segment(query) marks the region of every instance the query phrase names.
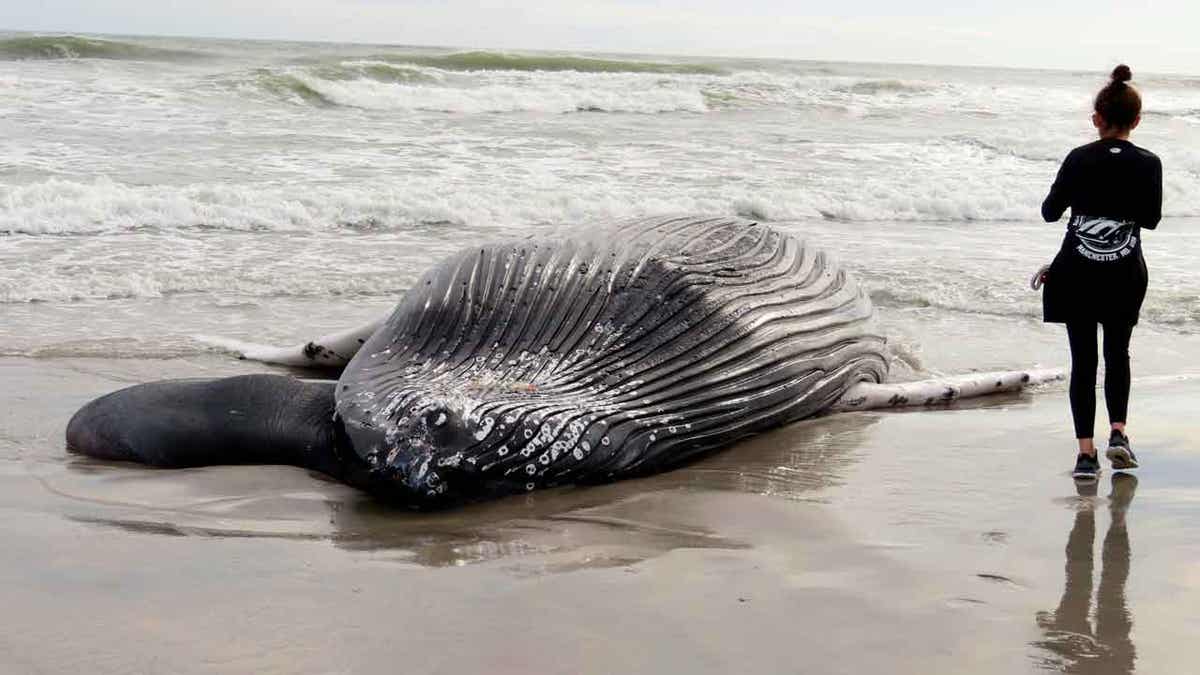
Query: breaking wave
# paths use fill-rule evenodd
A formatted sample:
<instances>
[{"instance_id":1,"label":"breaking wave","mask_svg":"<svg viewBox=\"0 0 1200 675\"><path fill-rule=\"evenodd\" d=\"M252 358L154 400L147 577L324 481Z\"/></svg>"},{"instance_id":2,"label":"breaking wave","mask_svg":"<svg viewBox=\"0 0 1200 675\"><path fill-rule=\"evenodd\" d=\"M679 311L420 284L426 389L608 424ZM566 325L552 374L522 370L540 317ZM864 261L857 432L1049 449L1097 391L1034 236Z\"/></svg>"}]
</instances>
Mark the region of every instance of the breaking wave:
<instances>
[{"instance_id":1,"label":"breaking wave","mask_svg":"<svg viewBox=\"0 0 1200 675\"><path fill-rule=\"evenodd\" d=\"M866 80L843 86L838 88L839 90L861 95L875 95L885 93L923 93L932 90L929 86L920 83L895 80Z\"/></svg>"},{"instance_id":2,"label":"breaking wave","mask_svg":"<svg viewBox=\"0 0 1200 675\"><path fill-rule=\"evenodd\" d=\"M201 52L151 47L135 43L95 38L66 35L62 36L20 36L0 39L0 60L43 59L95 59L161 61L174 61L203 58L207 55Z\"/></svg>"},{"instance_id":3,"label":"breaking wave","mask_svg":"<svg viewBox=\"0 0 1200 675\"><path fill-rule=\"evenodd\" d=\"M319 106L332 106L337 105L317 89L311 86L303 79L295 74L274 72L268 69L262 69L255 72L255 85L263 91L284 100L299 104L309 104Z\"/></svg>"},{"instance_id":4,"label":"breaking wave","mask_svg":"<svg viewBox=\"0 0 1200 675\"><path fill-rule=\"evenodd\" d=\"M421 179L408 176L387 184L310 187L261 187L215 184L137 186L100 178L89 183L55 179L19 186L0 185L0 235L82 235L164 230L224 230L237 232L388 231L433 226L485 228L566 223L677 212L707 212L742 216L766 221L819 220L858 222L1028 221L1033 206L1041 201L1043 185L1028 186L1015 179L1000 191L986 179L941 185L935 177L924 183L896 186L864 178L872 184L834 185L797 190L784 186L755 188L738 185L681 187L663 192L641 188L636 185L580 184L569 188L516 183L478 185L448 193L436 175ZM1197 186L1185 178L1167 181L1165 212L1168 216L1200 216Z\"/></svg>"},{"instance_id":5,"label":"breaking wave","mask_svg":"<svg viewBox=\"0 0 1200 675\"><path fill-rule=\"evenodd\" d=\"M311 67L308 71L312 76L331 81L344 81L364 79L387 83L412 83L441 81L441 77L422 68L406 64L394 64L381 61L367 60L348 61Z\"/></svg>"},{"instance_id":6,"label":"breaking wave","mask_svg":"<svg viewBox=\"0 0 1200 675\"><path fill-rule=\"evenodd\" d=\"M261 90L294 103L367 109L461 113L498 113L521 112L562 113L587 112L642 113L685 112L703 113L708 110L705 97L697 86L635 86L622 76L576 75L529 83L506 83L445 85L435 71L375 62L359 62L283 71L257 70L254 81Z\"/></svg>"},{"instance_id":7,"label":"breaking wave","mask_svg":"<svg viewBox=\"0 0 1200 675\"><path fill-rule=\"evenodd\" d=\"M721 68L703 64L688 63L684 64L611 59L561 55L537 55L482 51L469 51L436 56L426 56L403 54L383 54L373 57L386 61L411 64L452 71L543 71L552 72L571 71L585 73L650 73L673 74L720 74L724 72Z\"/></svg>"},{"instance_id":8,"label":"breaking wave","mask_svg":"<svg viewBox=\"0 0 1200 675\"><path fill-rule=\"evenodd\" d=\"M368 57L261 68L229 77L294 103L372 109L475 113L516 112L704 112L737 108L827 110L842 118L894 117L898 114L953 114L991 118L1017 113L1054 115L1077 106L1081 99L1068 90L1044 91L1021 85L998 87L975 84L838 75L740 70L721 71L697 64L669 64L567 57L513 56L488 52L473 52L440 56L374 54ZM1159 92L1146 113L1194 120L1200 97L1182 89Z\"/></svg>"},{"instance_id":9,"label":"breaking wave","mask_svg":"<svg viewBox=\"0 0 1200 675\"><path fill-rule=\"evenodd\" d=\"M332 81L301 74L294 76L300 89L312 92L320 101L340 106L382 110L418 110L436 112L470 113L537 112L552 113L597 112L658 113L667 112L705 112L708 108L699 90L675 89L662 89L638 92L612 87L570 87L490 85L472 88L420 86L378 82L373 80Z\"/></svg>"},{"instance_id":10,"label":"breaking wave","mask_svg":"<svg viewBox=\"0 0 1200 675\"><path fill-rule=\"evenodd\" d=\"M516 224L534 225L679 212L713 212L767 220L912 221L972 220L1017 220L1026 215L1023 206L1001 209L1001 199L991 195L943 195L937 185L930 185L926 194L895 191L886 195L879 191L855 199L823 189L801 192L785 188L753 190L735 185L713 189L702 186L660 194L630 186L615 190L609 185L577 186L568 193L518 185L496 185L489 189L463 190L448 194L435 177L423 182L407 178L393 185L331 186L317 190L224 185L136 186L100 178L90 183L53 179L22 186L0 186L0 235L82 235L169 230L220 230L249 232L386 231L428 226L499 227Z\"/></svg>"}]
</instances>

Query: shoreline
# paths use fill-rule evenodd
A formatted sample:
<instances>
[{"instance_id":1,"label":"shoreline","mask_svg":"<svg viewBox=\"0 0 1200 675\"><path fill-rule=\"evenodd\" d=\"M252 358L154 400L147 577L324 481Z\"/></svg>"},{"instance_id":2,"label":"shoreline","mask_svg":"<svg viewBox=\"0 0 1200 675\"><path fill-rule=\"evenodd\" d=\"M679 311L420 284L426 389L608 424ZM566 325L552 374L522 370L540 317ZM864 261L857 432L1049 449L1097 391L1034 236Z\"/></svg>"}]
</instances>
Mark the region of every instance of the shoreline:
<instances>
[{"instance_id":1,"label":"shoreline","mask_svg":"<svg viewBox=\"0 0 1200 675\"><path fill-rule=\"evenodd\" d=\"M64 672L86 661L98 672L392 672L397 657L423 672L580 672L645 671L953 672L1004 673L1062 669L1078 659L1134 654L1145 672L1177 672L1187 667L1177 645L1198 627L1192 611L1200 592L1193 561L1200 555L1200 490L1187 479L1200 468L1200 431L1190 421L1200 381L1134 381L1131 434L1143 463L1135 496L1119 520L1127 530L1128 583L1102 591L1096 601L1123 603L1135 628L1116 643L1111 635L1072 640L1054 620L1064 588L1064 543L1114 529L1112 473L1105 468L1096 496L1077 494L1068 474L1072 454L1065 392L1055 388L923 411L836 414L790 425L672 472L598 487L562 488L431 515L394 511L336 483L294 468L257 466L162 470L69 457L60 434L73 410L94 395L145 379L232 374L267 370L256 364L210 358L165 361L2 358L0 372L11 388L0 416L0 534L8 544L0 584L11 589L8 614L0 623L0 666Z\"/></svg>"}]
</instances>

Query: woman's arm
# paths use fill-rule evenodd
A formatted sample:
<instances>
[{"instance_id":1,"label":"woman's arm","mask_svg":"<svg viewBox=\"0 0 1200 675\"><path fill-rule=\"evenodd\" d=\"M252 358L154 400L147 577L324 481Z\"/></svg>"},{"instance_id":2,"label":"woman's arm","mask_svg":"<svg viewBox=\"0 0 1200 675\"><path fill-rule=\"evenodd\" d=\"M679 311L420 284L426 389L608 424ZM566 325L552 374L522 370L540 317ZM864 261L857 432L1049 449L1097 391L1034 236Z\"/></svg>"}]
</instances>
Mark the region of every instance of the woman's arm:
<instances>
[{"instance_id":1,"label":"woman's arm","mask_svg":"<svg viewBox=\"0 0 1200 675\"><path fill-rule=\"evenodd\" d=\"M1059 220L1070 204L1072 178L1070 167L1074 151L1067 156L1059 170L1055 180L1049 192L1042 205L1042 216L1046 222L1053 222Z\"/></svg>"},{"instance_id":2,"label":"woman's arm","mask_svg":"<svg viewBox=\"0 0 1200 675\"><path fill-rule=\"evenodd\" d=\"M1162 168L1161 161L1155 156L1148 192L1146 208L1147 212L1138 221L1139 227L1147 229L1156 229L1162 215Z\"/></svg>"}]
</instances>

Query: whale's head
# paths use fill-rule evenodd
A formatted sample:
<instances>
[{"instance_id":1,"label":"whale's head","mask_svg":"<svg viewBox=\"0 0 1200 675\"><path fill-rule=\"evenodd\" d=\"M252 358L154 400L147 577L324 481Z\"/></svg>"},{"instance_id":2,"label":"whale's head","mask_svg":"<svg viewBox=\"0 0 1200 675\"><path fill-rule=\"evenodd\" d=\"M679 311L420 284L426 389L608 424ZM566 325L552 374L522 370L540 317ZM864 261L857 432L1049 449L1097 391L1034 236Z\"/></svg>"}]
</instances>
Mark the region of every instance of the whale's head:
<instances>
[{"instance_id":1,"label":"whale's head","mask_svg":"<svg viewBox=\"0 0 1200 675\"><path fill-rule=\"evenodd\" d=\"M465 378L437 383L416 382L386 391L367 387L342 389L336 412L348 443L370 474L371 488L384 498L406 505L429 509L513 492L514 485L527 491L567 482L569 473L585 466L611 470L625 457L634 457L657 437L648 427L643 433L610 437L611 413L624 420L619 410L582 405L577 395L523 381L498 383L494 379ZM621 438L632 452L613 453ZM684 432L686 425L670 426L672 431Z\"/></svg>"},{"instance_id":2,"label":"whale's head","mask_svg":"<svg viewBox=\"0 0 1200 675\"><path fill-rule=\"evenodd\" d=\"M461 466L467 452L476 442L471 401L430 392L423 392L409 397L393 396L377 403L369 395L360 397L354 405L343 406L339 412L339 418L353 449L366 464L373 484L384 494L403 502L426 505L445 500L463 498L457 485L463 481Z\"/></svg>"}]
</instances>

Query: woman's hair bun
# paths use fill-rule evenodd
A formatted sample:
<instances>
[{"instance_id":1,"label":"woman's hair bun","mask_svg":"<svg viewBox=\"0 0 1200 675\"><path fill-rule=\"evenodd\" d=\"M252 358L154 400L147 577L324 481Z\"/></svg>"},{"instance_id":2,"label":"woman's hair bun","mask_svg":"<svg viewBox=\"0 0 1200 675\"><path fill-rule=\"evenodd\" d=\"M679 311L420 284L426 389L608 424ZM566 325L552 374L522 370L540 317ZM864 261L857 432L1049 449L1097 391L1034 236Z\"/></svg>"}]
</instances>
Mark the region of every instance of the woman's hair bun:
<instances>
[{"instance_id":1,"label":"woman's hair bun","mask_svg":"<svg viewBox=\"0 0 1200 675\"><path fill-rule=\"evenodd\" d=\"M1103 119L1107 128L1122 130L1131 130L1136 123L1142 104L1140 95L1134 86L1127 84L1132 77L1131 69L1124 63L1113 69L1111 81L1098 92L1094 101L1094 109Z\"/></svg>"}]
</instances>

